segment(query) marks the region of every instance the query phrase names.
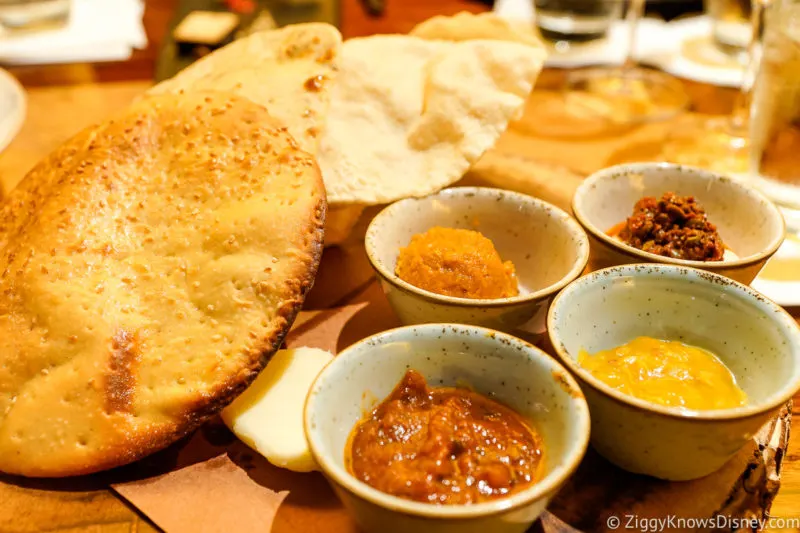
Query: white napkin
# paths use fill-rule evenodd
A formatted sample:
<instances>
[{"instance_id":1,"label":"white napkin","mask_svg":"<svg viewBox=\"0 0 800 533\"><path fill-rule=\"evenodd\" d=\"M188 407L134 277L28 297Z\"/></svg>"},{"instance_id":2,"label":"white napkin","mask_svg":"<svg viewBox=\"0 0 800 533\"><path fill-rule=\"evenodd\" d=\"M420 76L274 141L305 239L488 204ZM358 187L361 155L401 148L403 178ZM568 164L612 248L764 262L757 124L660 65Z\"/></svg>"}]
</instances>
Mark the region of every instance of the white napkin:
<instances>
[{"instance_id":1,"label":"white napkin","mask_svg":"<svg viewBox=\"0 0 800 533\"><path fill-rule=\"evenodd\" d=\"M533 22L534 18L533 0L495 0L493 11L500 17L522 21Z\"/></svg>"},{"instance_id":2,"label":"white napkin","mask_svg":"<svg viewBox=\"0 0 800 533\"><path fill-rule=\"evenodd\" d=\"M69 22L65 27L47 32L24 34L3 33L0 28L0 64L43 64L85 62L116 61L126 60L131 56L133 49L141 49L147 46L147 39L142 22L144 7L142 0L72 0Z\"/></svg>"}]
</instances>

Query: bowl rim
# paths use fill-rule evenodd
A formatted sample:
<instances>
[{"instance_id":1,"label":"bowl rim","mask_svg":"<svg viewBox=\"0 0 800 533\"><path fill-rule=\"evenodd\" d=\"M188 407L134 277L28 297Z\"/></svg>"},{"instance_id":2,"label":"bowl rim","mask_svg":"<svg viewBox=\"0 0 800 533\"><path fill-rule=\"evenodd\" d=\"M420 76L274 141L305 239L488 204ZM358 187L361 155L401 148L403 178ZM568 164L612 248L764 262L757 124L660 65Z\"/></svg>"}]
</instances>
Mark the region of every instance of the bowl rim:
<instances>
[{"instance_id":1,"label":"bowl rim","mask_svg":"<svg viewBox=\"0 0 800 533\"><path fill-rule=\"evenodd\" d=\"M584 230L602 243L628 256L645 261L709 270L719 270L750 266L770 257L778 250L786 237L786 223L779 209L765 195L755 188L730 177L696 167L665 162L653 163L623 163L602 169L588 176L578 187L572 197L571 206L572 213ZM723 183L731 186L746 195L757 198L765 210L779 222L780 229L777 236L773 237L766 248L752 255L731 260L709 261L698 261L679 259L655 254L635 248L610 236L592 223L579 206L582 199L589 197L588 192L593 184L609 179L616 174L643 173L649 171L665 171L672 170L679 173L693 174L699 178Z\"/></svg>"},{"instance_id":2,"label":"bowl rim","mask_svg":"<svg viewBox=\"0 0 800 533\"><path fill-rule=\"evenodd\" d=\"M563 209L542 200L517 192L488 187L463 186L446 188L436 193L419 198L408 198L396 201L382 209L372 220L367 229L365 241L365 248L369 262L380 277L401 291L412 294L430 302L462 307L499 307L516 305L540 300L555 294L581 275L588 264L590 256L590 245L588 237L582 226ZM414 203L436 197L445 198L456 196L465 196L469 194L478 195L491 195L513 199L516 204L529 204L538 209L548 209L556 215L552 218L562 224L578 241L576 248L577 256L569 271L556 282L533 292L504 298L488 299L473 299L443 295L422 289L400 278L376 257L374 248L379 224L397 210Z\"/></svg>"},{"instance_id":3,"label":"bowl rim","mask_svg":"<svg viewBox=\"0 0 800 533\"><path fill-rule=\"evenodd\" d=\"M468 519L481 518L506 513L553 494L569 479L584 458L589 445L591 424L589 406L577 381L559 361L535 346L511 335L485 327L451 323L432 323L397 327L374 334L351 345L341 352L318 374L309 390L303 409L303 425L312 455L320 468L321 472L352 494L382 508L408 515L434 519ZM565 380L559 383L574 401L577 415L571 418L579 439L571 441L561 460L555 464L551 472L529 487L516 494L490 501L473 504L440 505L409 500L385 493L361 481L322 452L314 435L320 431L310 427L310 409L312 398L331 367L337 364L353 364L359 360L351 354L369 352L368 346L379 338L393 338L415 330L429 331L440 335L443 328L447 329L450 335L463 336L466 343L477 335L488 338L516 355L522 354L529 359L541 359L549 366L551 373L556 372Z\"/></svg>"},{"instance_id":4,"label":"bowl rim","mask_svg":"<svg viewBox=\"0 0 800 533\"><path fill-rule=\"evenodd\" d=\"M577 280L556 296L548 312L546 323L550 340L561 362L585 384L604 396L628 407L670 418L703 422L714 422L745 419L762 415L775 409L787 402L800 390L800 327L795 320L786 310L748 286L719 274L700 269L674 265L645 263L612 266L595 271ZM796 344L789 347L793 356L795 367L793 378L786 382L769 401L732 408L707 410L693 410L659 405L623 393L598 379L568 354L555 325L560 300L574 292L603 280L625 276L650 276L654 269L669 274L667 279L683 284L690 280L705 284L725 285L734 289L748 302L765 312L771 319L773 326L781 329L791 336L791 330L795 329Z\"/></svg>"}]
</instances>

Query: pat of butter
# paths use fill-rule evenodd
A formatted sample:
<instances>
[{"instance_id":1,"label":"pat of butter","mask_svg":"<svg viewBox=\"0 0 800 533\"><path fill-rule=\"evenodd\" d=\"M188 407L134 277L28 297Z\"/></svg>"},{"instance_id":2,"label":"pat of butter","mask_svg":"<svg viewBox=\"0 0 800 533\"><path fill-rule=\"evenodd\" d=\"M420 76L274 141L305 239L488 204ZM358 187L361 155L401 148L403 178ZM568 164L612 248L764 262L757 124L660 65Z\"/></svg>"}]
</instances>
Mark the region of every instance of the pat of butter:
<instances>
[{"instance_id":1,"label":"pat of butter","mask_svg":"<svg viewBox=\"0 0 800 533\"><path fill-rule=\"evenodd\" d=\"M303 412L306 396L317 375L334 358L328 351L312 348L298 348L278 351L249 388L222 411L222 419L235 435L246 444L262 455L273 465L298 472L309 472L317 469L308 445L303 424Z\"/></svg>"},{"instance_id":2,"label":"pat of butter","mask_svg":"<svg viewBox=\"0 0 800 533\"><path fill-rule=\"evenodd\" d=\"M193 11L183 19L173 31L173 37L176 41L181 42L213 45L219 43L232 33L239 23L239 17L234 13L227 12Z\"/></svg>"}]
</instances>

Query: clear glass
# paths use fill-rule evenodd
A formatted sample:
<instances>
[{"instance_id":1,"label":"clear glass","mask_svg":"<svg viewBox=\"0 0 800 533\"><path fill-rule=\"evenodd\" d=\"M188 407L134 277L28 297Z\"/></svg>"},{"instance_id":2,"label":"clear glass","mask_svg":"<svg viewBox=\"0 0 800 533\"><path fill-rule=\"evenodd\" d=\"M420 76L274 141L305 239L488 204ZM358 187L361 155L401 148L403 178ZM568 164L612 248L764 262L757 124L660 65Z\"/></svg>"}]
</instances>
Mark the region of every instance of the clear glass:
<instances>
[{"instance_id":1,"label":"clear glass","mask_svg":"<svg viewBox=\"0 0 800 533\"><path fill-rule=\"evenodd\" d=\"M752 0L751 10L750 37L746 55L747 59L742 81L730 115L721 117L705 118L694 116L688 117L671 129L671 133L665 141L662 151L662 159L676 163L701 167L736 177L745 178L748 172L749 160L749 124L750 100L756 72L758 69L765 2L770 0Z\"/></svg>"},{"instance_id":2,"label":"clear glass","mask_svg":"<svg viewBox=\"0 0 800 533\"><path fill-rule=\"evenodd\" d=\"M752 17L751 8L752 4L751 0L704 0L704 11L712 20L712 36L717 46L725 52L737 55L745 51L751 39L751 21Z\"/></svg>"},{"instance_id":3,"label":"clear glass","mask_svg":"<svg viewBox=\"0 0 800 533\"><path fill-rule=\"evenodd\" d=\"M536 14L535 22L542 36L553 43L559 43L563 46L573 42L583 42L603 38L608 32L613 22L621 17L622 9L622 2L606 0L533 0Z\"/></svg>"},{"instance_id":4,"label":"clear glass","mask_svg":"<svg viewBox=\"0 0 800 533\"><path fill-rule=\"evenodd\" d=\"M645 0L628 0L625 20L627 37L624 46L624 61L620 66L600 67L573 70L567 75L560 111L564 118L564 123L569 123L573 130L572 136L592 135L649 122L668 119L688 108L689 100L680 81L662 71L638 67L635 60L637 28L644 11ZM610 4L619 4L619 0L604 0Z\"/></svg>"},{"instance_id":5,"label":"clear glass","mask_svg":"<svg viewBox=\"0 0 800 533\"><path fill-rule=\"evenodd\" d=\"M0 34L21 31L30 31L60 27L66 24L69 17L71 0L0 0Z\"/></svg>"},{"instance_id":6,"label":"clear glass","mask_svg":"<svg viewBox=\"0 0 800 533\"><path fill-rule=\"evenodd\" d=\"M783 209L787 223L797 231L800 227L800 0L773 0L766 8L764 19L764 31L760 62L754 86L751 102L749 173L755 184Z\"/></svg>"}]
</instances>

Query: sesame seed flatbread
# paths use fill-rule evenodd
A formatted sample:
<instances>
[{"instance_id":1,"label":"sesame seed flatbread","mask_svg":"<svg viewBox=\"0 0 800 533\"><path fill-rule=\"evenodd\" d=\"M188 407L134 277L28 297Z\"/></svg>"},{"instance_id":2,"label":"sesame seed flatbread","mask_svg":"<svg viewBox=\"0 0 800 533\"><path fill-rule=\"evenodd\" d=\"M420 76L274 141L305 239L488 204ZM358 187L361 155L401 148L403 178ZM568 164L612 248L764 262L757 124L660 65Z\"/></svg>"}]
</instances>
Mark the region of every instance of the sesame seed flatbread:
<instances>
[{"instance_id":1,"label":"sesame seed flatbread","mask_svg":"<svg viewBox=\"0 0 800 533\"><path fill-rule=\"evenodd\" d=\"M243 391L279 346L314 279L321 252L326 203L320 174L314 160L300 149L263 107L236 95L195 93L147 97L109 121L79 133L31 171L0 207L0 471L28 476L64 476L85 474L128 463L164 447L191 431Z\"/></svg>"}]
</instances>

